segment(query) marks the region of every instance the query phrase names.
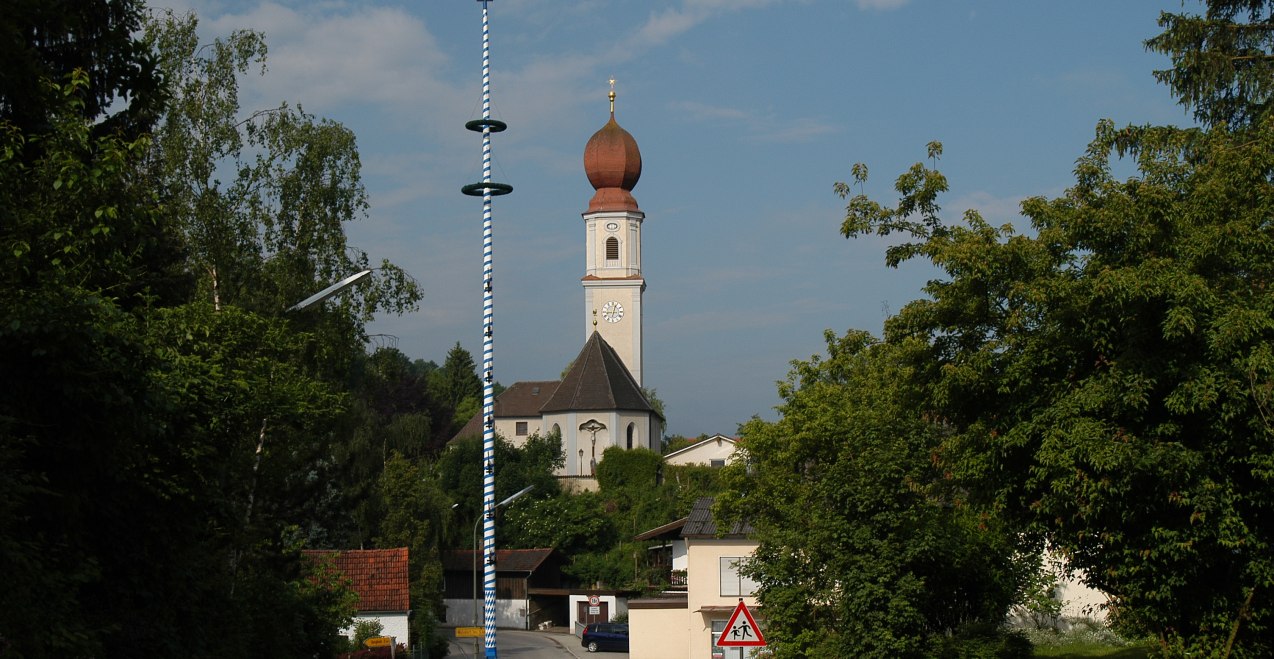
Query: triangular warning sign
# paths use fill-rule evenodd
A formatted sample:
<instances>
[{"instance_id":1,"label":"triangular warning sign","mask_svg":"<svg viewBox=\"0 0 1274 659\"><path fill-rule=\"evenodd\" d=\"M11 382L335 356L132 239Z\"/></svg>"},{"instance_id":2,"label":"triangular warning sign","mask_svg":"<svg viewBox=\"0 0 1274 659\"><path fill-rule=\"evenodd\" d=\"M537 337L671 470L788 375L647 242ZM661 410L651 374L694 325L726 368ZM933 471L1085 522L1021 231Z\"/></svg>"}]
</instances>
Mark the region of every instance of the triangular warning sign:
<instances>
[{"instance_id":1,"label":"triangular warning sign","mask_svg":"<svg viewBox=\"0 0 1274 659\"><path fill-rule=\"evenodd\" d=\"M719 647L758 647L765 646L766 642L755 620L741 599L715 644Z\"/></svg>"}]
</instances>

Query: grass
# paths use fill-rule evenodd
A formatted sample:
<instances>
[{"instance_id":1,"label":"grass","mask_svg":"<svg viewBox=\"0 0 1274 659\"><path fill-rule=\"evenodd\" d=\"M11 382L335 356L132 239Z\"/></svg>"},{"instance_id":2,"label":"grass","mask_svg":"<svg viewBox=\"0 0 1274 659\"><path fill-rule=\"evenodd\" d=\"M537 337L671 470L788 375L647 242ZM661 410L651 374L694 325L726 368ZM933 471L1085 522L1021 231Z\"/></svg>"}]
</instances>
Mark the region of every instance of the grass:
<instances>
[{"instance_id":1,"label":"grass","mask_svg":"<svg viewBox=\"0 0 1274 659\"><path fill-rule=\"evenodd\" d=\"M1034 650L1034 656L1062 659L1096 657L1103 657L1109 659L1142 659L1149 656L1150 648L1146 646L1131 646L1119 647L1081 643L1053 646L1036 646Z\"/></svg>"},{"instance_id":2,"label":"grass","mask_svg":"<svg viewBox=\"0 0 1274 659\"><path fill-rule=\"evenodd\" d=\"M1103 625L1094 621L1077 620L1069 630L1060 632L1048 630L1024 630L1026 635L1034 645L1034 657L1069 658L1100 657L1112 659L1142 659L1150 656L1152 646L1147 642L1130 642L1119 637Z\"/></svg>"}]
</instances>

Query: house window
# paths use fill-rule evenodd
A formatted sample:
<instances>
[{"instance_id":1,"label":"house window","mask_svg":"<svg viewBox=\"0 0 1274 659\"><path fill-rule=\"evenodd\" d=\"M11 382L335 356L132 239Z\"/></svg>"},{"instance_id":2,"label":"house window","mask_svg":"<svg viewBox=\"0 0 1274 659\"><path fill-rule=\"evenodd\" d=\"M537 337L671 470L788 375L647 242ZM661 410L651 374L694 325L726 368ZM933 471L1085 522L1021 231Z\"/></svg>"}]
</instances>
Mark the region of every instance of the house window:
<instances>
[{"instance_id":1,"label":"house window","mask_svg":"<svg viewBox=\"0 0 1274 659\"><path fill-rule=\"evenodd\" d=\"M613 261L618 261L620 257L619 252L619 242L617 238L613 237L606 238L605 249L605 257L608 262Z\"/></svg>"},{"instance_id":2,"label":"house window","mask_svg":"<svg viewBox=\"0 0 1274 659\"><path fill-rule=\"evenodd\" d=\"M713 468L723 468L725 465L725 459L710 459L710 466Z\"/></svg>"},{"instance_id":3,"label":"house window","mask_svg":"<svg viewBox=\"0 0 1274 659\"><path fill-rule=\"evenodd\" d=\"M746 562L746 558L740 557L720 557L719 561L720 581L720 596L753 596L759 585L749 577L741 574L739 568Z\"/></svg>"},{"instance_id":4,"label":"house window","mask_svg":"<svg viewBox=\"0 0 1274 659\"><path fill-rule=\"evenodd\" d=\"M526 436L528 433L528 422L520 421L516 422L515 431L516 436Z\"/></svg>"},{"instance_id":5,"label":"house window","mask_svg":"<svg viewBox=\"0 0 1274 659\"><path fill-rule=\"evenodd\" d=\"M728 619L713 619L711 623L711 643L709 656L713 659L750 659L756 656L761 648L751 647L731 647L723 648L716 645L717 641L724 632Z\"/></svg>"}]
</instances>

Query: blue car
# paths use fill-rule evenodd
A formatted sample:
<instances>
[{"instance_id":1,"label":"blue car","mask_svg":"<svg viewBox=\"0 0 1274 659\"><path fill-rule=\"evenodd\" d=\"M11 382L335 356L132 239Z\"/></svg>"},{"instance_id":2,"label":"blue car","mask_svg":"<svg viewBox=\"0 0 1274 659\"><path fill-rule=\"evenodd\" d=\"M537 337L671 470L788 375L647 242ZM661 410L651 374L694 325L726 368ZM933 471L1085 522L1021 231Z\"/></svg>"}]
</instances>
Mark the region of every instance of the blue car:
<instances>
[{"instance_id":1,"label":"blue car","mask_svg":"<svg viewBox=\"0 0 1274 659\"><path fill-rule=\"evenodd\" d=\"M627 623L594 623L588 625L582 634L581 641L582 646L590 652L596 652L600 650L625 652L629 652L629 629Z\"/></svg>"}]
</instances>

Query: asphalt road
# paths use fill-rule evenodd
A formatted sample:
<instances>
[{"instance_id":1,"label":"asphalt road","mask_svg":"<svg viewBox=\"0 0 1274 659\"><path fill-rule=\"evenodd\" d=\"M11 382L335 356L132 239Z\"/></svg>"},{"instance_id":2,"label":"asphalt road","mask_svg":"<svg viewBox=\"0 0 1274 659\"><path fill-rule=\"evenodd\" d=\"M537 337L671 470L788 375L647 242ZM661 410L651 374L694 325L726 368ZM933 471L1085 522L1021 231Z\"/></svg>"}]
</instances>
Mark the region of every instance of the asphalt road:
<instances>
[{"instance_id":1,"label":"asphalt road","mask_svg":"<svg viewBox=\"0 0 1274 659\"><path fill-rule=\"evenodd\" d=\"M585 659L628 659L628 653L604 652L589 654L580 644L578 637L568 634L555 634L538 632L507 630L499 630L497 634L497 651L499 659ZM450 641L450 659L485 659L484 649L480 638L475 656L474 639L468 638L457 639L453 637Z\"/></svg>"}]
</instances>

